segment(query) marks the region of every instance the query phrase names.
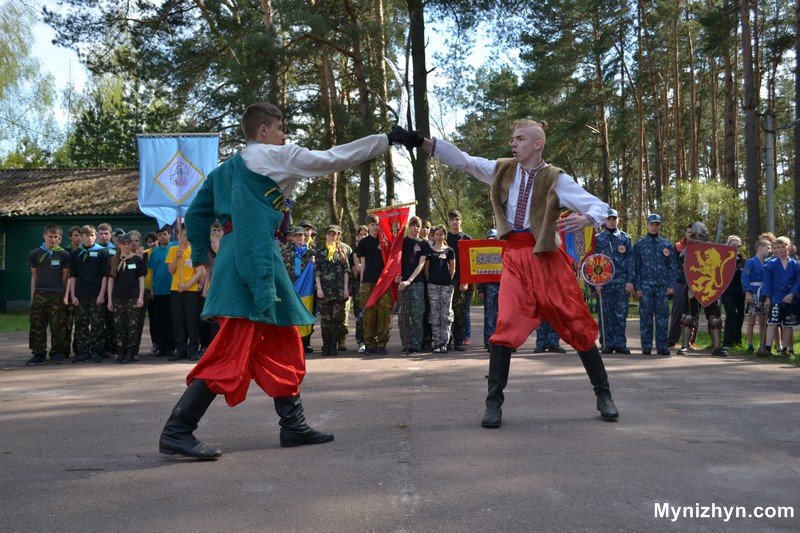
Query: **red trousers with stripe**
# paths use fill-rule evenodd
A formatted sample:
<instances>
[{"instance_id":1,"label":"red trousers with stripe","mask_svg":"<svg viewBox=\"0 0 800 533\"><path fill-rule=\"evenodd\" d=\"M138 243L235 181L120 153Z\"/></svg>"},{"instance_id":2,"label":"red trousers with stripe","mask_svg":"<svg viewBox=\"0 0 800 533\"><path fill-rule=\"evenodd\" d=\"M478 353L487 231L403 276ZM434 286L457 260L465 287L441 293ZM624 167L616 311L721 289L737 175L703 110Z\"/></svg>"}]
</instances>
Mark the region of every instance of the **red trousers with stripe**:
<instances>
[{"instance_id":1,"label":"red trousers with stripe","mask_svg":"<svg viewBox=\"0 0 800 533\"><path fill-rule=\"evenodd\" d=\"M285 397L297 395L306 372L303 343L296 327L292 326L279 326L251 321L243 318L219 317L220 330L200 360L187 377L187 385L194 379L204 379L211 392L224 395L227 403L232 407L244 401L252 379L270 397Z\"/></svg>"},{"instance_id":2,"label":"red trousers with stripe","mask_svg":"<svg viewBox=\"0 0 800 533\"><path fill-rule=\"evenodd\" d=\"M509 234L503 262L499 293L498 316L496 330L489 342L515 349L522 345L544 318L563 340L578 351L586 351L594 347L598 332L598 325L588 310L568 255L562 250L532 254L535 241L529 231Z\"/></svg>"}]
</instances>

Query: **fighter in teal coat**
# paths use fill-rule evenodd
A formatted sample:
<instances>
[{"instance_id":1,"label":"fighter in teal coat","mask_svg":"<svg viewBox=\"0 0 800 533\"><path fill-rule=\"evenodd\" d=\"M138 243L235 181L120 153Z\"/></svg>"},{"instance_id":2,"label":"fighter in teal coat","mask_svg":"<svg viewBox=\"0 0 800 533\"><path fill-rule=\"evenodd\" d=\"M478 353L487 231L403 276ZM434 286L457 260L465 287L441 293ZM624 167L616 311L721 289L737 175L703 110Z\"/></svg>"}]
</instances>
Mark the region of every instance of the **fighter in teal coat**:
<instances>
[{"instance_id":1,"label":"fighter in teal coat","mask_svg":"<svg viewBox=\"0 0 800 533\"><path fill-rule=\"evenodd\" d=\"M220 331L199 362L187 377L188 387L173 410L160 438L160 452L168 454L179 454L201 459L216 459L222 452L201 442L192 435L199 421L217 394L224 394L229 405L233 406L244 400L252 378L273 399L280 418L280 443L284 447L333 441L333 435L312 430L305 421L298 388L305 374L304 350L296 326L312 324L316 319L302 304L284 267L278 245L273 237L283 218L284 195L289 196L300 178L327 175L359 164L384 153L391 143L403 143L406 132L398 127L387 135L373 135L324 151L311 151L295 145L286 145L281 112L274 105L261 103L250 105L242 116L242 126L248 146L209 174L185 216L187 232L192 245L192 262L200 265L208 260L209 228L216 219L225 226L202 315L219 321Z\"/></svg>"}]
</instances>

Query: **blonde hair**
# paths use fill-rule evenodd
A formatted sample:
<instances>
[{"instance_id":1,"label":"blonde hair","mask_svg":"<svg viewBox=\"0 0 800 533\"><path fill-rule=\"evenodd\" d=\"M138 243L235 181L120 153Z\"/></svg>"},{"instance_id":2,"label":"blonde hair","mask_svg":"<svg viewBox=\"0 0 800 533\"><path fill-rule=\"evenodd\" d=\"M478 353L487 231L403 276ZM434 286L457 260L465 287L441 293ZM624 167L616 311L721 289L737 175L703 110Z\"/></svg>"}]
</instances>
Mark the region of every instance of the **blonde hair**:
<instances>
[{"instance_id":1,"label":"blonde hair","mask_svg":"<svg viewBox=\"0 0 800 533\"><path fill-rule=\"evenodd\" d=\"M523 128L530 127L537 127L542 129L542 131L546 133L548 125L546 121L536 121L532 119L526 118L515 120L513 125L513 129Z\"/></svg>"},{"instance_id":2,"label":"blonde hair","mask_svg":"<svg viewBox=\"0 0 800 533\"><path fill-rule=\"evenodd\" d=\"M734 242L740 246L741 246L742 242L742 240L739 236L735 235L730 235L727 237L727 241L726 241L728 245L735 244L731 241L736 241Z\"/></svg>"},{"instance_id":3,"label":"blonde hair","mask_svg":"<svg viewBox=\"0 0 800 533\"><path fill-rule=\"evenodd\" d=\"M777 244L781 244L788 247L791 243L790 239L788 237L784 236L780 236L775 239L772 244L774 245Z\"/></svg>"}]
</instances>

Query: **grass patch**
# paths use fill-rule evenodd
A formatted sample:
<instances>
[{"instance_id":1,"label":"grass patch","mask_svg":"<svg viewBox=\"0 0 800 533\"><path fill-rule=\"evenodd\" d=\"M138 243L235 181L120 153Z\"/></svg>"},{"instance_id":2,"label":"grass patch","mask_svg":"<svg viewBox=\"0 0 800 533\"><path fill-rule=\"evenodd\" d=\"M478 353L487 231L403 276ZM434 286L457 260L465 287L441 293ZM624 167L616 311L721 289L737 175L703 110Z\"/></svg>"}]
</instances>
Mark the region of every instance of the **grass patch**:
<instances>
[{"instance_id":1,"label":"grass patch","mask_svg":"<svg viewBox=\"0 0 800 533\"><path fill-rule=\"evenodd\" d=\"M29 314L0 314L0 332L10 332L29 331Z\"/></svg>"},{"instance_id":2,"label":"grass patch","mask_svg":"<svg viewBox=\"0 0 800 533\"><path fill-rule=\"evenodd\" d=\"M754 360L770 360L800 366L800 356L796 355L800 353L800 339L795 333L793 347L796 356L784 357L777 354L777 350L773 348L772 355L768 358L763 358L758 356L754 353L747 353L747 344L746 340L739 344L728 348L729 355L736 356L747 357ZM702 330L698 332L696 344L698 350L711 351L711 341L710 336L707 331ZM753 340L756 352L760 343L757 332ZM676 348L680 348L680 340ZM701 322L701 328L703 327Z\"/></svg>"}]
</instances>

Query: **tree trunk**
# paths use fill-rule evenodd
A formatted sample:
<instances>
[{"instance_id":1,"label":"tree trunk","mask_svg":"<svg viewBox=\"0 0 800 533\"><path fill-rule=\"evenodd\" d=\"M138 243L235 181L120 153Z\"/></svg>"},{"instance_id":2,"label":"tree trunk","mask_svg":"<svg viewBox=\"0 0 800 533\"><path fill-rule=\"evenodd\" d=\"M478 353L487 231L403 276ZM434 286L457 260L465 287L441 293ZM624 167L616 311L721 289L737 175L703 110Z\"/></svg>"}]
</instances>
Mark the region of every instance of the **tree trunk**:
<instances>
[{"instance_id":1,"label":"tree trunk","mask_svg":"<svg viewBox=\"0 0 800 533\"><path fill-rule=\"evenodd\" d=\"M757 142L759 119L757 114L758 102L758 93L755 83L755 60L752 46L754 30L751 26L752 5L750 0L741 0L742 50L743 84L744 137L745 149L745 169L746 203L748 219L747 226L748 242L754 243L760 233L761 212L759 206L760 189L759 184L759 169L760 165Z\"/></svg>"},{"instance_id":2,"label":"tree trunk","mask_svg":"<svg viewBox=\"0 0 800 533\"><path fill-rule=\"evenodd\" d=\"M376 52L374 60L378 66L377 73L380 79L375 81L375 85L379 88L380 94L380 98L383 103L380 114L382 127L386 128L390 124L387 107L389 100L389 96L385 58L386 54L386 43L384 31L384 0L375 0L375 9L376 27L380 29L377 34ZM384 154L385 173L387 177L386 184L387 197L390 205L395 197L395 188L396 180L392 157L394 152L390 149Z\"/></svg>"},{"instance_id":3,"label":"tree trunk","mask_svg":"<svg viewBox=\"0 0 800 533\"><path fill-rule=\"evenodd\" d=\"M680 10L676 9L673 28L673 51L672 56L673 64L672 69L674 73L673 82L674 86L673 97L673 126L670 128L674 135L675 171L674 169L675 180L685 180L687 175L686 166L685 147L683 123L683 114L684 98L682 88L682 79L683 63L680 57ZM669 181L664 184L665 188L669 186Z\"/></svg>"},{"instance_id":4,"label":"tree trunk","mask_svg":"<svg viewBox=\"0 0 800 533\"><path fill-rule=\"evenodd\" d=\"M723 49L724 83L723 87L724 99L724 158L723 173L724 183L738 192L737 157L737 141L736 137L737 123L737 105L734 78L735 63L732 58L734 47L730 45L732 39L728 38ZM724 0L723 4L726 14L730 11L729 0Z\"/></svg>"},{"instance_id":5,"label":"tree trunk","mask_svg":"<svg viewBox=\"0 0 800 533\"><path fill-rule=\"evenodd\" d=\"M610 201L611 195L611 184L610 157L608 133L608 125L606 111L606 101L604 93L604 85L602 61L602 57L598 49L594 56L595 64L596 92L598 96L598 116L599 120L598 129L600 134L601 162L601 176L604 198ZM594 34L595 40L599 40L599 17L595 12L594 21Z\"/></svg>"},{"instance_id":6,"label":"tree trunk","mask_svg":"<svg viewBox=\"0 0 800 533\"><path fill-rule=\"evenodd\" d=\"M664 130L662 124L662 114L656 70L654 64L652 47L650 43L649 32L647 25L646 14L647 10L644 4L643 0L639 0L638 7L640 14L640 22L643 28L643 34L645 50L647 54L647 60L648 74L650 79L654 129L653 150L656 159L654 173L652 177L652 184L655 190L650 192L647 207L651 210L655 208L655 201L661 200L661 185L665 175L664 146Z\"/></svg>"},{"instance_id":7,"label":"tree trunk","mask_svg":"<svg viewBox=\"0 0 800 533\"><path fill-rule=\"evenodd\" d=\"M691 31L687 29L687 36L689 65L690 111L690 133L689 162L688 179L693 180L699 179L699 122L698 118L699 112L697 94L697 84L695 68L695 53ZM687 19L689 14L687 5Z\"/></svg>"},{"instance_id":8,"label":"tree trunk","mask_svg":"<svg viewBox=\"0 0 800 533\"><path fill-rule=\"evenodd\" d=\"M800 0L796 0L795 5L795 102L794 149L794 167L793 171L794 187L794 236L796 241L800 239L800 216L798 216L798 202L800 202Z\"/></svg>"},{"instance_id":9,"label":"tree trunk","mask_svg":"<svg viewBox=\"0 0 800 533\"><path fill-rule=\"evenodd\" d=\"M708 54L709 70L708 76L711 87L710 96L710 106L711 118L710 123L711 127L710 138L710 156L709 163L710 181L718 181L719 177L719 165L720 157L718 121L718 77L716 63L716 59L712 54Z\"/></svg>"},{"instance_id":10,"label":"tree trunk","mask_svg":"<svg viewBox=\"0 0 800 533\"><path fill-rule=\"evenodd\" d=\"M321 97L325 112L324 123L325 121L326 144L329 146L337 145L334 112L334 107L337 101L335 81L333 77L329 54L327 47L322 46L320 54L320 87ZM337 197L338 173L333 173L328 176L328 207L329 221L332 223L338 223L337 216L338 212L337 205Z\"/></svg>"},{"instance_id":11,"label":"tree trunk","mask_svg":"<svg viewBox=\"0 0 800 533\"><path fill-rule=\"evenodd\" d=\"M429 111L427 95L427 69L425 55L425 26L423 6L422 0L408 0L410 51L414 74L413 79L413 101L415 122L414 129L418 130L424 137L430 137ZM412 160L415 197L417 202L416 211L418 216L430 220L430 187L427 169L427 154L420 150L416 150Z\"/></svg>"}]
</instances>

